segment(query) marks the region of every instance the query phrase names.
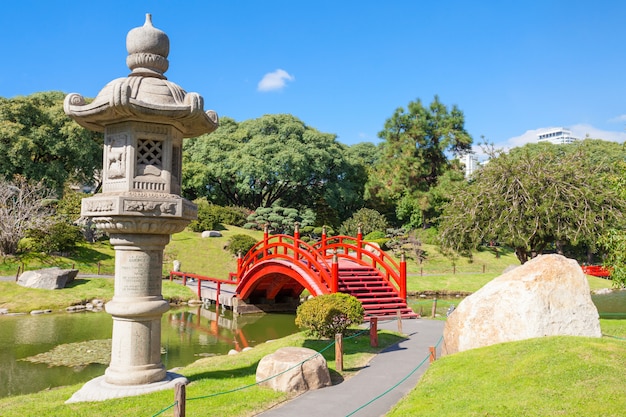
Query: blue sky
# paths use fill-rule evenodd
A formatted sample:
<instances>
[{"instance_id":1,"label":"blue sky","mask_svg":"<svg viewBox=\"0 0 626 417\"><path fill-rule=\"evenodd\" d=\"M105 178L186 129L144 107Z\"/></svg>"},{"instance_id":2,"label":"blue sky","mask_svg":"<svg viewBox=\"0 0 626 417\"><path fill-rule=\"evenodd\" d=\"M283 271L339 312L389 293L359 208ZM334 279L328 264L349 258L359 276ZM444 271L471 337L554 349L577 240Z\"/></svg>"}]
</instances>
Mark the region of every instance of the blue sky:
<instances>
[{"instance_id":1,"label":"blue sky","mask_svg":"<svg viewBox=\"0 0 626 417\"><path fill-rule=\"evenodd\" d=\"M56 89L93 98L108 81L127 75L125 41L128 30L143 25L146 13L151 13L154 26L166 32L170 39L170 68L165 76L185 89L202 94L206 108L239 121L274 113L291 113L319 131L337 134L341 143L378 142L378 133L395 110L418 98L428 105L436 94L445 105L456 105L465 113L466 128L477 143L482 137L501 146L513 146L536 140L536 132L549 127L566 126L578 137L590 136L623 142L626 138L626 2L617 0L581 1L472 1L368 0L268 1L175 1L171 0L47 1L22 0L3 4L0 14L0 33L3 43L0 71L0 97L11 97Z\"/></svg>"}]
</instances>

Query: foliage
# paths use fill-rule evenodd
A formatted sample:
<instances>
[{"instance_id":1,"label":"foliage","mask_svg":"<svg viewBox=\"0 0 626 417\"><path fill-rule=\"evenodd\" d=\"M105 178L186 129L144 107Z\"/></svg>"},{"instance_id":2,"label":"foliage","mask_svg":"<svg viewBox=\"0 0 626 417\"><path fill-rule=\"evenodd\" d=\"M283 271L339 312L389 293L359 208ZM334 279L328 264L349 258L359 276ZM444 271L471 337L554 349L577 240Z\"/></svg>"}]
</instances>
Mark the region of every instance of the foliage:
<instances>
[{"instance_id":1,"label":"foliage","mask_svg":"<svg viewBox=\"0 0 626 417\"><path fill-rule=\"evenodd\" d=\"M255 230L264 230L266 224L269 228L269 234L293 234L296 221L302 229L313 225L315 221L315 214L312 210L306 209L301 213L298 209L276 206L263 208L263 207L257 208L253 213L248 216L247 221L243 228Z\"/></svg>"},{"instance_id":2,"label":"foliage","mask_svg":"<svg viewBox=\"0 0 626 417\"><path fill-rule=\"evenodd\" d=\"M344 157L347 147L336 141L335 135L320 132L291 115L279 114L244 121L240 123L228 118L222 118L218 129L211 134L188 140L184 143L183 190L186 197L193 198L204 196L215 204L240 206L252 209L277 205L298 208L302 207L329 206L332 217L361 204L363 196L363 189L366 178L360 175L359 167Z\"/></svg>"},{"instance_id":3,"label":"foliage","mask_svg":"<svg viewBox=\"0 0 626 417\"><path fill-rule=\"evenodd\" d=\"M306 328L314 337L331 338L340 333L344 333L347 328L353 324L360 324L363 320L364 310L360 301L354 297L343 293L334 293L318 296L306 301L298 307L295 321L296 325L302 328Z\"/></svg>"},{"instance_id":4,"label":"foliage","mask_svg":"<svg viewBox=\"0 0 626 417\"><path fill-rule=\"evenodd\" d=\"M17 176L14 182L0 179L0 255L11 255L17 252L20 240L25 236L28 230L42 227L47 223L52 211L51 200L53 196L52 191L44 186L42 182L34 183L28 181L25 177Z\"/></svg>"},{"instance_id":5,"label":"foliage","mask_svg":"<svg viewBox=\"0 0 626 417\"><path fill-rule=\"evenodd\" d=\"M68 223L62 220L59 220L36 229L29 229L26 234L29 239L30 250L37 252L50 253L64 253L72 251L76 246L79 241L83 240L81 229L77 226Z\"/></svg>"},{"instance_id":6,"label":"foliage","mask_svg":"<svg viewBox=\"0 0 626 417\"><path fill-rule=\"evenodd\" d=\"M65 115L63 108L64 93L58 92L41 92L26 97L21 96L10 99L0 98L0 154L3 158L3 162L0 166L0 176L10 180L16 175L20 175L29 180L36 182L40 181L60 194L66 181L70 179L76 182L88 184L92 183L96 170L102 165L102 135L86 130Z\"/></svg>"},{"instance_id":7,"label":"foliage","mask_svg":"<svg viewBox=\"0 0 626 417\"><path fill-rule=\"evenodd\" d=\"M604 265L612 270L611 278L615 286L622 287L626 286L626 232L623 226L609 229L599 238L597 243L604 252L604 257L603 261ZM622 198L626 198L626 161L622 160L615 163L615 173L607 176L607 182L611 188L615 190Z\"/></svg>"},{"instance_id":8,"label":"foliage","mask_svg":"<svg viewBox=\"0 0 626 417\"><path fill-rule=\"evenodd\" d=\"M216 205L208 202L206 198L199 198L193 202L198 206L198 218L190 223L189 228L195 232L200 232L208 230L216 230L220 228L222 224L241 226L245 224L246 218L249 213L246 209L234 207L225 207Z\"/></svg>"},{"instance_id":9,"label":"foliage","mask_svg":"<svg viewBox=\"0 0 626 417\"><path fill-rule=\"evenodd\" d=\"M386 218L376 210L365 208L363 208L354 213L350 218L343 222L339 230L340 234L351 236L356 236L359 226L361 226L361 232L365 235L375 231L385 231L388 227L388 222Z\"/></svg>"},{"instance_id":10,"label":"foliage","mask_svg":"<svg viewBox=\"0 0 626 417\"><path fill-rule=\"evenodd\" d=\"M530 144L523 147L513 149L509 153L495 152L488 164L476 172L472 182L454 195L444 212L439 229L442 248L450 253L459 253L467 256L484 242L495 241L514 249L519 261L523 263L553 246L557 252L562 253L564 244L576 245L594 242L598 236L621 220L626 201L605 184L607 164L589 161L589 146L579 146L543 144Z\"/></svg>"},{"instance_id":11,"label":"foliage","mask_svg":"<svg viewBox=\"0 0 626 417\"><path fill-rule=\"evenodd\" d=\"M242 234L236 234L229 239L227 244L225 248L233 255L237 255L241 252L244 256L258 241L252 237L248 235Z\"/></svg>"},{"instance_id":12,"label":"foliage","mask_svg":"<svg viewBox=\"0 0 626 417\"><path fill-rule=\"evenodd\" d=\"M428 194L438 183L441 176L450 169L460 170L459 164L448 159L449 154L458 156L471 150L472 138L465 130L463 112L454 105L450 110L435 96L428 108L419 100L408 103L408 109L398 108L385 123L384 130L379 133L379 137L384 140L382 147L383 154L375 170L375 174L370 178L368 194L380 200L381 205L402 201L399 214L406 224L414 226L423 222L433 215L428 212L434 206Z\"/></svg>"}]
</instances>

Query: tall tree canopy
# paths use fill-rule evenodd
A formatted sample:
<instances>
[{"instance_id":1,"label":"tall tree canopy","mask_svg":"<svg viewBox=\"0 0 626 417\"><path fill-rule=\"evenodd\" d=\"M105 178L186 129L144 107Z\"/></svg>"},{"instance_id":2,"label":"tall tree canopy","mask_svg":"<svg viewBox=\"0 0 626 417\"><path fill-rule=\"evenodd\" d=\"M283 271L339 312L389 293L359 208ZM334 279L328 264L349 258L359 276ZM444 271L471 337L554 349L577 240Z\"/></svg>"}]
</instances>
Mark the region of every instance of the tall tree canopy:
<instances>
[{"instance_id":1,"label":"tall tree canopy","mask_svg":"<svg viewBox=\"0 0 626 417\"><path fill-rule=\"evenodd\" d=\"M427 195L438 183L441 176L447 171L455 167L452 157L471 151L472 139L464 127L464 114L456 105L449 109L436 96L429 106L424 106L419 99L408 104L408 109L398 108L385 123L384 130L379 133L380 138L384 140L382 157L377 167L377 177L371 178L370 193L381 199L397 203L402 200L404 207L411 207L422 212L418 215L426 218L426 213L431 207L431 198ZM410 217L414 215L404 213Z\"/></svg>"},{"instance_id":2,"label":"tall tree canopy","mask_svg":"<svg viewBox=\"0 0 626 417\"><path fill-rule=\"evenodd\" d=\"M439 230L442 246L457 253L468 254L483 242L496 241L513 248L521 264L549 248L555 248L559 253L565 244L575 245L581 243L592 244L607 229L621 220L626 201L604 181L613 164L610 159L624 152L619 150L619 145L600 141L584 141L577 145L531 144L511 150L508 154L500 152L478 171L469 184L456 192L444 212ZM611 152L602 158L602 153L617 146L617 152Z\"/></svg>"},{"instance_id":3,"label":"tall tree canopy","mask_svg":"<svg viewBox=\"0 0 626 417\"><path fill-rule=\"evenodd\" d=\"M218 129L211 134L186 141L184 146L183 187L185 195L192 199L204 196L216 204L242 206L253 210L259 207L269 207L278 203L284 207L313 207L322 201L338 213L362 200L365 179L355 174L356 167L345 156L346 147L336 141L335 135L321 132L306 125L294 116L286 114L277 114L244 121L239 123L229 118L222 118Z\"/></svg>"},{"instance_id":4,"label":"tall tree canopy","mask_svg":"<svg viewBox=\"0 0 626 417\"><path fill-rule=\"evenodd\" d=\"M47 186L61 192L64 184L69 179L86 183L92 183L95 171L102 165L102 142L101 135L88 131L66 116L63 110L64 93L58 92L43 92L27 96L16 97L11 99L0 98L0 154L2 158L0 165L0 176L11 180L16 174L34 182L42 181Z\"/></svg>"}]
</instances>

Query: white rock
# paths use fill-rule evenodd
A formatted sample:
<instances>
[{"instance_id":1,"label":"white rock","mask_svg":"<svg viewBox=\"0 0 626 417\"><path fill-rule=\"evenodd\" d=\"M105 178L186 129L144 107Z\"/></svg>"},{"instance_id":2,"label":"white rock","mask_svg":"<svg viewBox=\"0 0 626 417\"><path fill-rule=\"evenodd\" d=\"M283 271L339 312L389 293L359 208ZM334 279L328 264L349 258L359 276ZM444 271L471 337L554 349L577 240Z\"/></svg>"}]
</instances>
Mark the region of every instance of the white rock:
<instances>
[{"instance_id":1,"label":"white rock","mask_svg":"<svg viewBox=\"0 0 626 417\"><path fill-rule=\"evenodd\" d=\"M559 255L544 255L539 256L516 268L496 278L472 295L463 300L447 320L444 329L444 341L443 352L448 354L493 344L545 336L562 335L601 337L598 311L592 301L588 281L577 262Z\"/></svg>"},{"instance_id":2,"label":"white rock","mask_svg":"<svg viewBox=\"0 0 626 417\"><path fill-rule=\"evenodd\" d=\"M326 361L323 356L319 354L314 350L306 348L288 347L279 349L275 352L262 358L257 367L256 376L256 380L259 385L268 386L276 391L294 393L300 393L310 390L332 385Z\"/></svg>"}]
</instances>

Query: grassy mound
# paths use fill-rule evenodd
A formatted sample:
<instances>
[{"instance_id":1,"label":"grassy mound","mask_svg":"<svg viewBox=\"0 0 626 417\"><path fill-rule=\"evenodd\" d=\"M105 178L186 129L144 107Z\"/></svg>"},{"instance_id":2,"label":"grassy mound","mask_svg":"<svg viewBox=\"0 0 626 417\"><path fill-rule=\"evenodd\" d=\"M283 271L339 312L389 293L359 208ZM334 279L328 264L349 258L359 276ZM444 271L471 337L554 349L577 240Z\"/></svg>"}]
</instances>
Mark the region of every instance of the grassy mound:
<instances>
[{"instance_id":1,"label":"grassy mound","mask_svg":"<svg viewBox=\"0 0 626 417\"><path fill-rule=\"evenodd\" d=\"M549 337L500 344L467 351L444 357L432 364L414 390L389 413L387 417L414 416L462 417L481 416L515 417L522 416L595 416L616 417L626 415L626 398L623 381L623 371L626 365L626 321L601 320L603 332L622 338L606 337L600 339L579 337Z\"/></svg>"}]
</instances>

